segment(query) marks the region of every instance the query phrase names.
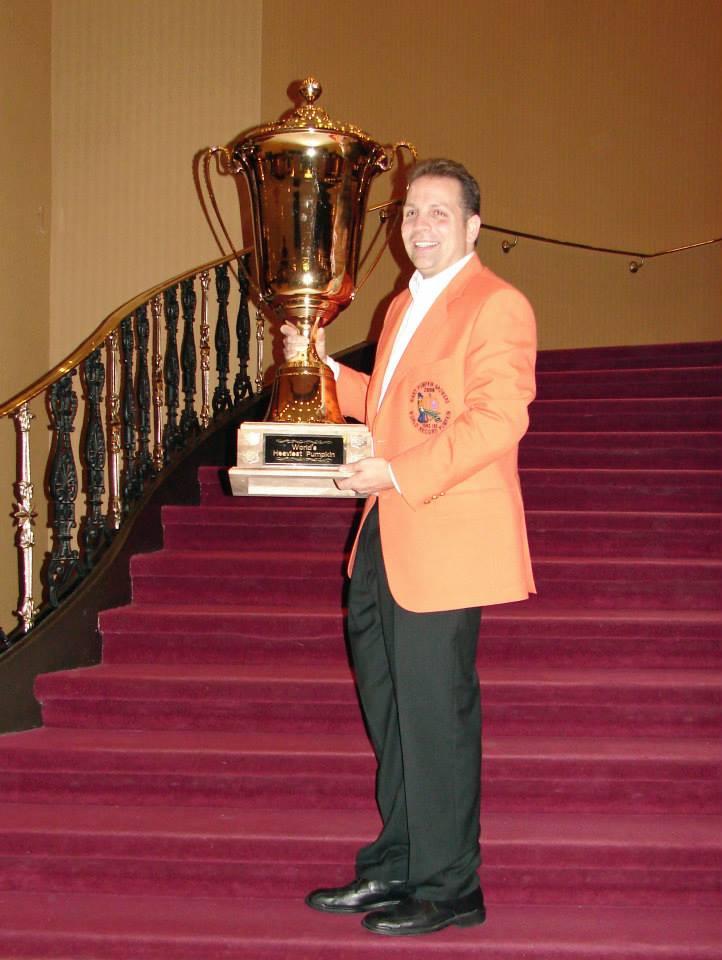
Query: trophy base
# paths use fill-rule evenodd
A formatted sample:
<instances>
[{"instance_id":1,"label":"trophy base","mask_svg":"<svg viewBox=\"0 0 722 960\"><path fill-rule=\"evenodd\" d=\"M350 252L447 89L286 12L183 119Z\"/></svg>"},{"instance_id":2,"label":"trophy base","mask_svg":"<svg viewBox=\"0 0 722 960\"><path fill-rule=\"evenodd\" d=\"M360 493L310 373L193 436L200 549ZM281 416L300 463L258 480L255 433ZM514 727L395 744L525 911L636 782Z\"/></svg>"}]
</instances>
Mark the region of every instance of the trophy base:
<instances>
[{"instance_id":1,"label":"trophy base","mask_svg":"<svg viewBox=\"0 0 722 960\"><path fill-rule=\"evenodd\" d=\"M229 478L233 496L292 496L354 498L365 497L352 491L340 491L333 481L348 475L347 465L372 454L371 436L367 427L360 424L275 423L265 421L242 423L238 431L237 446L237 466L229 469Z\"/></svg>"}]
</instances>

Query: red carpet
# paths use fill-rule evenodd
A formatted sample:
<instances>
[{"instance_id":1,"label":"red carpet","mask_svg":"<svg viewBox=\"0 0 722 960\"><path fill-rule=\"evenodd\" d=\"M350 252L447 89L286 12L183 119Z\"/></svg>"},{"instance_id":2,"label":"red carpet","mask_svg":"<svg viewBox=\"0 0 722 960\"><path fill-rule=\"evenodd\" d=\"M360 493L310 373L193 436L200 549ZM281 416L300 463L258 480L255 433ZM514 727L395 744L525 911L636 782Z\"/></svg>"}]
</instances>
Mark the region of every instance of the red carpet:
<instances>
[{"instance_id":1,"label":"red carpet","mask_svg":"<svg viewBox=\"0 0 722 960\"><path fill-rule=\"evenodd\" d=\"M540 395L520 457L539 598L485 611L479 659L484 701L483 882L490 908L486 926L391 942L363 931L358 918L317 915L301 903L309 886L350 880L355 847L374 833L373 763L360 720L343 644L343 562L357 505L343 502L227 498L215 468L201 471L202 505L165 508L165 549L133 559L133 604L101 615L105 659L100 667L42 676L35 686L43 706L44 728L0 737L0 939L3 957L123 960L325 960L388 957L506 960L722 960L722 344L552 352L540 356Z\"/></svg>"}]
</instances>

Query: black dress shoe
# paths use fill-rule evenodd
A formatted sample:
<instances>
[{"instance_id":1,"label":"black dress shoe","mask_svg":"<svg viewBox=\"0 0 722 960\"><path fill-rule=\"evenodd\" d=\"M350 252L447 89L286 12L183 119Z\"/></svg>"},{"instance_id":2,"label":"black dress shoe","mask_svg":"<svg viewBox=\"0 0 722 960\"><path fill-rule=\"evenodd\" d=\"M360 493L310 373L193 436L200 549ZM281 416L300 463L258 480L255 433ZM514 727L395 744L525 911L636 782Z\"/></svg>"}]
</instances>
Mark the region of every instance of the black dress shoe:
<instances>
[{"instance_id":1,"label":"black dress shoe","mask_svg":"<svg viewBox=\"0 0 722 960\"><path fill-rule=\"evenodd\" d=\"M486 916L481 890L477 889L473 893L453 900L431 901L409 897L392 910L371 913L362 920L363 926L375 933L393 936L415 935L429 933L440 930L450 925L469 926L483 923Z\"/></svg>"},{"instance_id":2,"label":"black dress shoe","mask_svg":"<svg viewBox=\"0 0 722 960\"><path fill-rule=\"evenodd\" d=\"M305 899L306 904L314 909L325 912L344 913L358 913L385 907L393 907L401 903L408 895L405 885L402 881L386 881L358 879L343 887L333 888L323 888L312 891Z\"/></svg>"}]
</instances>

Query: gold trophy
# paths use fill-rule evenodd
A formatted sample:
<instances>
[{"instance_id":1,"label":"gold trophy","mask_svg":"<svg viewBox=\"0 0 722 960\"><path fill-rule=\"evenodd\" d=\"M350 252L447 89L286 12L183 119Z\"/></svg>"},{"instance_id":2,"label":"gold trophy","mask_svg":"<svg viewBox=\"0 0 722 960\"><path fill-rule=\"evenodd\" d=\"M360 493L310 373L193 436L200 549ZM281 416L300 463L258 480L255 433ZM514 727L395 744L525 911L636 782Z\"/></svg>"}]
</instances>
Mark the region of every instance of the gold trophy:
<instances>
[{"instance_id":1,"label":"gold trophy","mask_svg":"<svg viewBox=\"0 0 722 960\"><path fill-rule=\"evenodd\" d=\"M370 187L375 176L392 168L397 150L406 146L415 157L413 147L403 142L387 148L354 125L331 120L324 109L316 105L322 86L310 76L299 85L303 103L276 122L254 128L230 148L212 148L225 172L247 181L251 199L258 281L251 284L263 307L281 321L293 322L308 341L308 348L278 367L266 420L259 423L244 422L239 429L237 466L229 471L234 495L310 495L355 496L337 489L332 479L344 473L344 466L372 453L367 427L345 423L338 404L333 373L315 351L315 334L347 307L355 296L363 227Z\"/></svg>"}]
</instances>

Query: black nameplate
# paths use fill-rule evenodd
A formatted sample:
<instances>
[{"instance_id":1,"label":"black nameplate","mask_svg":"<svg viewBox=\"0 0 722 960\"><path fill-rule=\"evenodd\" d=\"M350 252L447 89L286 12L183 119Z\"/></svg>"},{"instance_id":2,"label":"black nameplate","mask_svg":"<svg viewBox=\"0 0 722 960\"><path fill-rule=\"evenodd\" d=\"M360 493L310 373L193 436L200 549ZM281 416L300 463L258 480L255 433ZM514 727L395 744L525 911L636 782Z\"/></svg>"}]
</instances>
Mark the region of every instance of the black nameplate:
<instances>
[{"instance_id":1,"label":"black nameplate","mask_svg":"<svg viewBox=\"0 0 722 960\"><path fill-rule=\"evenodd\" d=\"M265 464L294 464L331 466L344 464L344 438L340 436L325 436L281 435L265 434L264 460Z\"/></svg>"}]
</instances>

